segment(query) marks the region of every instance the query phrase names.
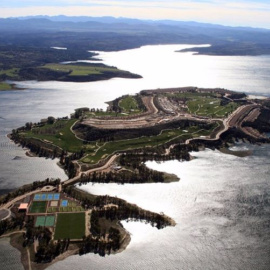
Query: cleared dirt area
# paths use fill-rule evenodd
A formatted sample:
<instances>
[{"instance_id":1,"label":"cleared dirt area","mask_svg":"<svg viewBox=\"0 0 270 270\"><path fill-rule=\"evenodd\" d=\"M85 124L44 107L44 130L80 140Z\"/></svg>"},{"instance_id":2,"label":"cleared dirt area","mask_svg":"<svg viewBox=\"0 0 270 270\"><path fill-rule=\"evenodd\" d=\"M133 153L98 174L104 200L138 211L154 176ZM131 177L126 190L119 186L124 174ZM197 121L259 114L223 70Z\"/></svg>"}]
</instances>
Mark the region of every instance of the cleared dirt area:
<instances>
[{"instance_id":1,"label":"cleared dirt area","mask_svg":"<svg viewBox=\"0 0 270 270\"><path fill-rule=\"evenodd\" d=\"M160 105L165 108L160 112L154 104L154 97L150 96L143 96L142 99L144 104L147 109L147 111L143 113L135 115L128 116L114 117L101 117L89 118L83 121L82 124L87 126L91 126L102 129L130 129L148 127L154 126L166 122L170 122L178 120L186 119L203 121L207 121L207 119L200 117L195 117L188 114L184 115L176 112L172 113L175 109L174 105L166 98L162 98L161 101L162 101Z\"/></svg>"},{"instance_id":2,"label":"cleared dirt area","mask_svg":"<svg viewBox=\"0 0 270 270\"><path fill-rule=\"evenodd\" d=\"M153 102L153 97L149 96L146 96L141 98L147 110L146 112L132 116L115 117L99 118L94 118L86 119L86 120L82 122L82 124L104 129L123 129L138 128L148 126L152 126L165 117L162 115L158 114L158 110L155 106Z\"/></svg>"}]
</instances>

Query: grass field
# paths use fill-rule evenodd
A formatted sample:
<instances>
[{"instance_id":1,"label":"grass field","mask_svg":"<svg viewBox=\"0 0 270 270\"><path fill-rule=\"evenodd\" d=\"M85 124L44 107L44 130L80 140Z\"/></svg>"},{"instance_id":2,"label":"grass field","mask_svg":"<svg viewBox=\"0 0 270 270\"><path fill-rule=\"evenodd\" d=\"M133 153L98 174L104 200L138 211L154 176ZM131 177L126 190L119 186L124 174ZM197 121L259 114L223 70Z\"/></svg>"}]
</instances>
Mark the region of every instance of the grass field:
<instances>
[{"instance_id":1,"label":"grass field","mask_svg":"<svg viewBox=\"0 0 270 270\"><path fill-rule=\"evenodd\" d=\"M71 119L69 120L60 120L56 122L53 124L47 124L41 127L35 128L31 131L25 132L24 136L28 138L35 138L52 142L53 144L58 146L61 148L70 152L79 152L82 148L92 150L93 147L95 147L95 144L90 144L84 145L82 141L76 138L74 134L72 133L70 129L73 124L78 120L75 119Z\"/></svg>"},{"instance_id":2,"label":"grass field","mask_svg":"<svg viewBox=\"0 0 270 270\"><path fill-rule=\"evenodd\" d=\"M238 106L235 102L231 102L225 105L221 105L221 101L220 94L216 93L197 93L187 92L185 93L181 93L167 94L167 96L171 97L175 97L187 100L188 109L189 113L198 115L199 116L204 116L218 118L222 118L226 116L230 113L234 111Z\"/></svg>"},{"instance_id":3,"label":"grass field","mask_svg":"<svg viewBox=\"0 0 270 270\"><path fill-rule=\"evenodd\" d=\"M55 240L67 238L74 239L81 239L85 234L85 214L84 212L82 213L61 213L57 214L57 219L55 233L54 238Z\"/></svg>"},{"instance_id":4,"label":"grass field","mask_svg":"<svg viewBox=\"0 0 270 270\"><path fill-rule=\"evenodd\" d=\"M48 213L65 212L80 212L84 211L84 208L81 206L79 206L76 204L68 206L52 207L48 207L47 211Z\"/></svg>"},{"instance_id":5,"label":"grass field","mask_svg":"<svg viewBox=\"0 0 270 270\"><path fill-rule=\"evenodd\" d=\"M8 90L12 89L11 85L7 83L3 82L0 82L0 91L7 90Z\"/></svg>"},{"instance_id":6,"label":"grass field","mask_svg":"<svg viewBox=\"0 0 270 270\"><path fill-rule=\"evenodd\" d=\"M122 108L123 111L129 113L127 112L133 111L135 113L141 112L140 111L138 107L138 104L134 97L130 96L126 96L122 98L119 102L119 107Z\"/></svg>"},{"instance_id":7,"label":"grass field","mask_svg":"<svg viewBox=\"0 0 270 270\"><path fill-rule=\"evenodd\" d=\"M30 208L29 212L32 213L45 213L46 211L47 202L45 201L34 201L30 207Z\"/></svg>"},{"instance_id":8,"label":"grass field","mask_svg":"<svg viewBox=\"0 0 270 270\"><path fill-rule=\"evenodd\" d=\"M70 72L69 76L85 76L97 74L101 74L107 71L112 72L118 72L119 70L115 68L105 67L94 66L90 64L81 65L77 64L76 65L60 64L46 64L43 68L51 69L52 70L66 72Z\"/></svg>"},{"instance_id":9,"label":"grass field","mask_svg":"<svg viewBox=\"0 0 270 270\"><path fill-rule=\"evenodd\" d=\"M54 213L59 211L58 208L59 207L48 207L47 212L50 213Z\"/></svg>"},{"instance_id":10,"label":"grass field","mask_svg":"<svg viewBox=\"0 0 270 270\"><path fill-rule=\"evenodd\" d=\"M169 141L174 140L178 138L187 139L194 137L202 136L206 136L210 134L213 129L209 130L201 130L198 126L188 128L184 131L181 129L165 130L160 134L156 136L146 137L142 137L134 139L126 140L119 141L109 142L100 147L100 148L95 155L88 155L82 159L83 162L92 164L96 163L101 159L107 156L112 154L117 151L121 151L128 150L137 149L145 147L152 147L156 146L161 145Z\"/></svg>"},{"instance_id":11,"label":"grass field","mask_svg":"<svg viewBox=\"0 0 270 270\"><path fill-rule=\"evenodd\" d=\"M230 113L234 111L238 106L235 102L231 102L226 105L221 106L220 101L221 103L221 100L216 98L211 98L207 97L205 98L193 99L187 102L188 106L188 109L191 114L195 114L201 116L213 117L222 118L226 116Z\"/></svg>"},{"instance_id":12,"label":"grass field","mask_svg":"<svg viewBox=\"0 0 270 270\"><path fill-rule=\"evenodd\" d=\"M10 69L2 70L0 72L0 75L3 75L4 74L10 77L17 77L19 70L18 68L14 68Z\"/></svg>"}]
</instances>

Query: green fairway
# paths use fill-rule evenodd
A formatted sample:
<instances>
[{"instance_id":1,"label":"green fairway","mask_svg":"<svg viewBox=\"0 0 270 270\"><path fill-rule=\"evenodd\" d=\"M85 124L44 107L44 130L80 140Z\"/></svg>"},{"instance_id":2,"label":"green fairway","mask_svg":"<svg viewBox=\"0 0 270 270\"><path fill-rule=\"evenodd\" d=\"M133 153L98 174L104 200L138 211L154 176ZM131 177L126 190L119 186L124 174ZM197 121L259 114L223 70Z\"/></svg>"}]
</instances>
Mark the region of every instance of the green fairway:
<instances>
[{"instance_id":1,"label":"green fairway","mask_svg":"<svg viewBox=\"0 0 270 270\"><path fill-rule=\"evenodd\" d=\"M76 137L70 129L72 126L77 120L78 119L71 119L69 120L61 120L57 121L53 124L47 124L41 127L35 128L30 131L27 131L24 135L25 137L30 138L35 138L48 141L53 143L54 145L58 146L63 149L72 152L79 152L83 147L87 152L88 147L91 151L95 144L91 145L93 144L84 145L82 141L76 138Z\"/></svg>"},{"instance_id":2,"label":"green fairway","mask_svg":"<svg viewBox=\"0 0 270 270\"><path fill-rule=\"evenodd\" d=\"M4 75L15 78L17 77L19 70L18 68L11 68L13 69L0 70L0 75Z\"/></svg>"},{"instance_id":3,"label":"green fairway","mask_svg":"<svg viewBox=\"0 0 270 270\"><path fill-rule=\"evenodd\" d=\"M29 212L32 213L46 213L46 209L47 203L46 201L34 201L30 207L30 208Z\"/></svg>"},{"instance_id":4,"label":"green fairway","mask_svg":"<svg viewBox=\"0 0 270 270\"><path fill-rule=\"evenodd\" d=\"M225 117L230 113L234 111L239 105L234 102L226 102L222 106L222 100L220 94L216 93L202 92L203 93L193 92L187 92L183 93L179 93L167 94L168 97L177 98L175 99L185 100L188 107L188 112L195 115L209 117L217 118L221 118Z\"/></svg>"},{"instance_id":5,"label":"green fairway","mask_svg":"<svg viewBox=\"0 0 270 270\"><path fill-rule=\"evenodd\" d=\"M88 155L82 159L83 162L92 164L97 163L100 159L105 158L110 155L118 151L137 149L145 147L154 147L176 139L188 139L193 137L210 135L213 130L216 126L216 125L210 130L203 130L199 127L195 126L185 130L180 129L166 130L162 131L159 135L155 136L143 137L133 139L110 142L106 143L102 146L99 149L94 155Z\"/></svg>"},{"instance_id":6,"label":"green fairway","mask_svg":"<svg viewBox=\"0 0 270 270\"><path fill-rule=\"evenodd\" d=\"M71 239L82 239L85 234L85 213L83 212L81 213L58 213L57 215L57 219L55 233L54 238L55 240L62 239L66 238L66 239L70 238Z\"/></svg>"},{"instance_id":7,"label":"green fairway","mask_svg":"<svg viewBox=\"0 0 270 270\"><path fill-rule=\"evenodd\" d=\"M232 102L222 106L221 104L221 100L216 98L211 98L207 97L205 98L193 99L189 101L188 102L188 109L191 114L195 114L199 116L216 117L221 118L225 117L230 113L234 111L238 106L236 103Z\"/></svg>"},{"instance_id":8,"label":"green fairway","mask_svg":"<svg viewBox=\"0 0 270 270\"><path fill-rule=\"evenodd\" d=\"M126 96L122 98L119 102L119 106L123 111L128 113L129 112L134 111L132 112L136 113L140 112L138 105L138 104L135 98L131 96Z\"/></svg>"},{"instance_id":9,"label":"green fairway","mask_svg":"<svg viewBox=\"0 0 270 270\"><path fill-rule=\"evenodd\" d=\"M115 68L111 67L107 67L97 66L89 64L80 65L78 64L74 65L62 64L56 64L52 63L54 64L47 64L43 67L49 69L56 71L59 71L66 72L70 73L69 76L84 76L101 74L105 72L118 72L119 70Z\"/></svg>"}]
</instances>

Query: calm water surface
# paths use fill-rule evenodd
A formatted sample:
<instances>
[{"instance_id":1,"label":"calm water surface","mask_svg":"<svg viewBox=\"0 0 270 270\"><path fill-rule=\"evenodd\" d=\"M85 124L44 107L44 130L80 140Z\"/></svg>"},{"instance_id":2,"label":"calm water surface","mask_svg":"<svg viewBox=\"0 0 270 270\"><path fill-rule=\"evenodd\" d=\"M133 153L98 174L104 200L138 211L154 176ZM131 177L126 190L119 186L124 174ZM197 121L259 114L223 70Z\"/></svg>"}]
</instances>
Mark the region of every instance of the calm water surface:
<instances>
[{"instance_id":1,"label":"calm water surface","mask_svg":"<svg viewBox=\"0 0 270 270\"><path fill-rule=\"evenodd\" d=\"M22 270L24 269L20 261L20 252L9 244L9 238L3 238L5 239L0 239L0 259L1 257L0 264L0 269L15 270Z\"/></svg>"},{"instance_id":2,"label":"calm water surface","mask_svg":"<svg viewBox=\"0 0 270 270\"><path fill-rule=\"evenodd\" d=\"M131 243L125 252L104 258L91 254L80 257L76 256L54 265L49 269L60 269L60 267L84 269L90 264L92 269L210 269L269 269L270 263L270 185L269 181L270 167L270 145L257 146L240 145L231 150L251 149L254 155L243 158L223 154L218 151L207 150L202 152L191 153L196 158L189 162L170 161L163 163L147 162L148 167L162 171L172 172L178 175L181 179L179 183L164 184L123 185L111 184L89 184L81 187L82 189L99 195L106 194L123 198L144 208L158 212L162 211L174 218L177 223L176 227L158 230L142 223L123 223L132 235Z\"/></svg>"},{"instance_id":3,"label":"calm water surface","mask_svg":"<svg viewBox=\"0 0 270 270\"><path fill-rule=\"evenodd\" d=\"M241 146L236 147L253 147L253 156L240 158L209 150L193 154L197 159L182 163L173 161L160 164L147 162L149 167L177 174L181 179L180 183L147 185L90 185L83 188L97 194L105 194L116 195L147 209L159 212L162 211L176 220L177 226L159 231L151 226L140 223L123 223L132 234L132 240L126 251L120 254L104 258L91 254L82 257L74 256L54 265L49 269L205 269L269 269L270 246L269 239L270 218L269 199L269 146ZM181 45L169 45L165 46L145 46L138 49L107 53L101 52L100 57L107 64L142 75L144 79L114 79L100 82L82 83L42 82L23 82L18 85L27 89L23 91L0 92L0 190L18 187L23 184L51 177L67 178L64 172L56 165L57 161L25 157L25 151L11 143L5 135L11 130L29 121L35 122L49 115L58 117L68 115L76 108L84 106L106 108L105 102L125 94L134 93L144 89L185 86L218 87L260 95L270 96L270 56L252 57L234 57L198 56L191 53L176 53L175 51L189 46ZM7 267L2 269L19 269L9 268L8 257L5 257Z\"/></svg>"}]
</instances>

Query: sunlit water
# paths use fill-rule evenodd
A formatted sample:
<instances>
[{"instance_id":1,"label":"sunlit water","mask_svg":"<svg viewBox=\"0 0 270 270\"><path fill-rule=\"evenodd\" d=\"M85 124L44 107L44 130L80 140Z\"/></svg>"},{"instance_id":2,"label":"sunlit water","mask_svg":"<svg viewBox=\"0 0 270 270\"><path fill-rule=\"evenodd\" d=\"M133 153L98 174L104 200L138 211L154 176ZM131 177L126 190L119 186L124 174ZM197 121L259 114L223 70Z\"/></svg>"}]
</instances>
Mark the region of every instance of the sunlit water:
<instances>
[{"instance_id":1,"label":"sunlit water","mask_svg":"<svg viewBox=\"0 0 270 270\"><path fill-rule=\"evenodd\" d=\"M60 269L60 267L84 269L91 265L91 269L210 269L269 269L270 261L269 255L270 247L270 185L269 181L270 163L264 164L270 157L270 145L256 146L240 146L236 150L247 148L253 150L253 156L242 158L223 154L218 151L207 150L202 152L191 153L196 158L189 162L170 161L163 163L147 162L148 167L162 171L172 172L178 175L181 179L179 183L164 184L123 185L111 184L90 184L80 187L84 190L98 195L107 194L120 197L147 209L158 212L163 212L174 218L177 223L176 227L158 230L142 223L124 223L124 226L132 233L132 240L126 251L120 254L104 258L91 254L80 257L76 256L53 266L49 269Z\"/></svg>"},{"instance_id":2,"label":"sunlit water","mask_svg":"<svg viewBox=\"0 0 270 270\"><path fill-rule=\"evenodd\" d=\"M1 257L0 264L0 269L17 270L22 270L24 269L20 261L20 252L9 244L9 238L3 238L5 239L0 239L0 259Z\"/></svg>"},{"instance_id":3,"label":"sunlit water","mask_svg":"<svg viewBox=\"0 0 270 270\"><path fill-rule=\"evenodd\" d=\"M132 240L126 251L120 254L104 258L91 254L82 257L74 256L54 265L50 269L206 269L269 269L269 246L269 211L269 146L244 146L237 147L246 148L254 147L253 156L241 158L208 150L193 154L197 159L182 163L175 161L160 164L147 163L149 167L177 174L181 179L179 183L144 185L91 185L82 187L96 194L105 194L116 195L149 210L165 213L176 220L178 226L158 231L150 226L140 223L123 223L132 234ZM269 96L270 74L270 56L252 57L197 56L190 53L176 53L175 51L188 46L182 45L169 45L165 46L147 46L137 49L118 52L101 52L99 58L104 59L104 63L142 75L144 79L114 79L100 82L82 83L48 82L22 82L18 85L27 89L23 91L0 92L0 189L14 188L23 184L51 177L67 178L64 172L56 165L57 161L25 157L25 151L11 143L5 135L11 130L29 121L35 122L49 115L58 117L68 115L76 108L84 106L106 108L105 102L125 94L137 92L144 89L185 86L220 87L252 94Z\"/></svg>"}]
</instances>

